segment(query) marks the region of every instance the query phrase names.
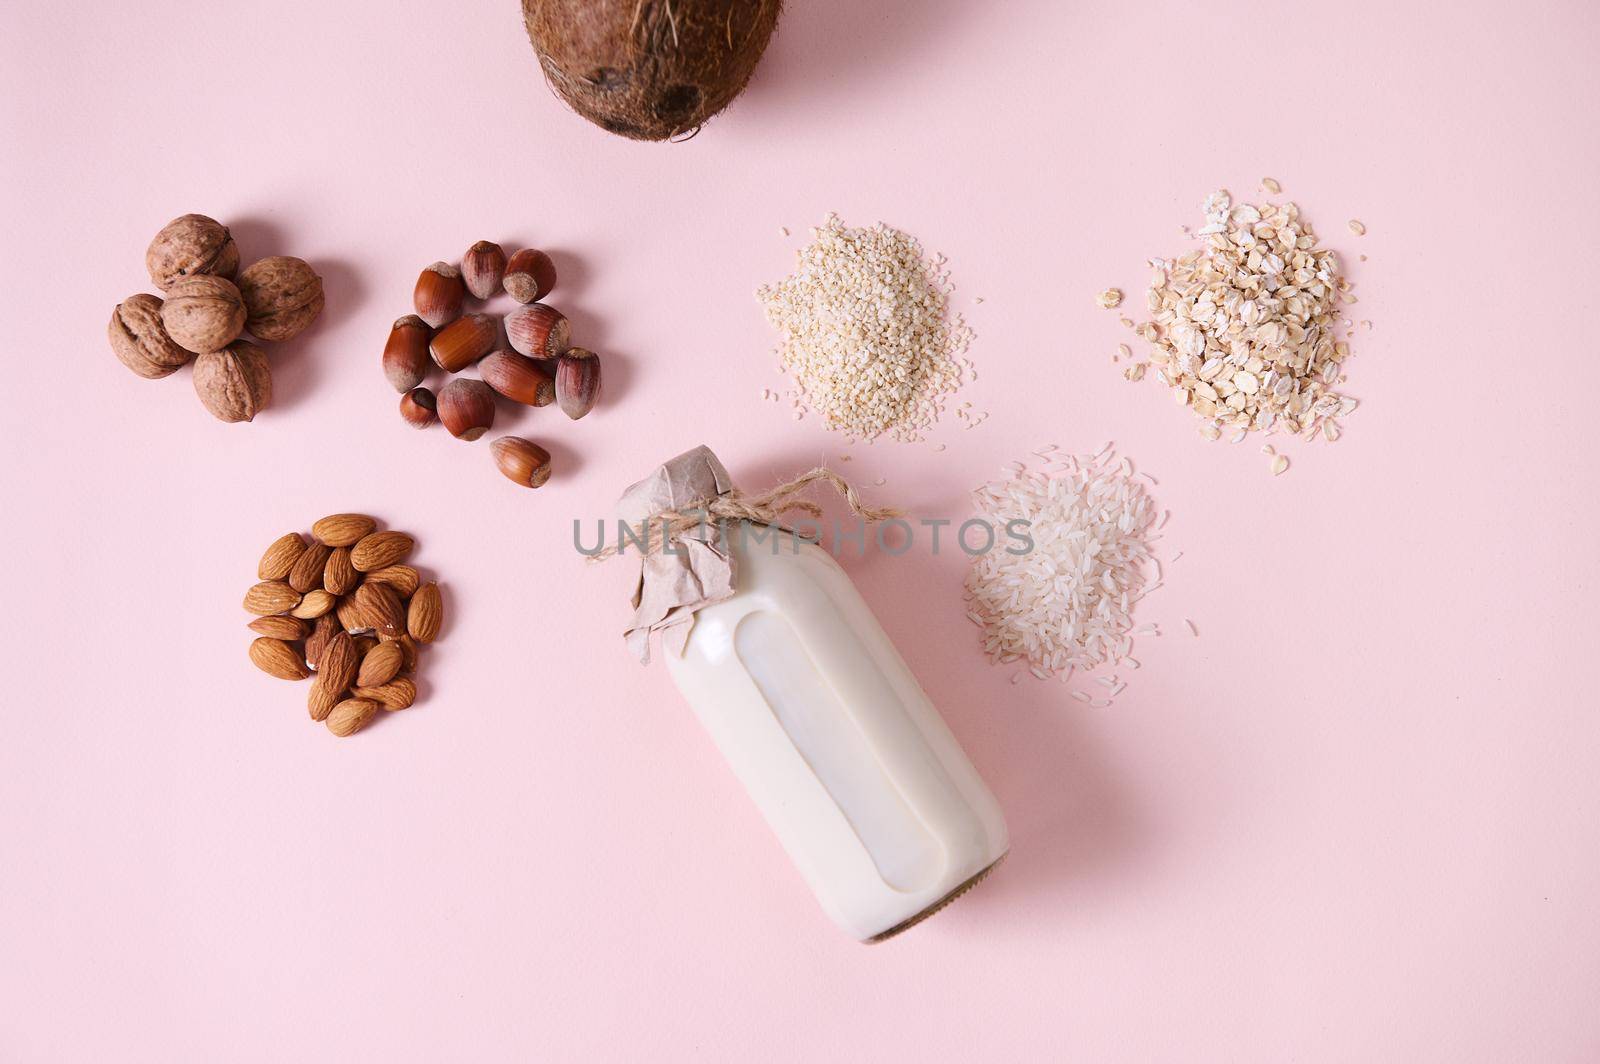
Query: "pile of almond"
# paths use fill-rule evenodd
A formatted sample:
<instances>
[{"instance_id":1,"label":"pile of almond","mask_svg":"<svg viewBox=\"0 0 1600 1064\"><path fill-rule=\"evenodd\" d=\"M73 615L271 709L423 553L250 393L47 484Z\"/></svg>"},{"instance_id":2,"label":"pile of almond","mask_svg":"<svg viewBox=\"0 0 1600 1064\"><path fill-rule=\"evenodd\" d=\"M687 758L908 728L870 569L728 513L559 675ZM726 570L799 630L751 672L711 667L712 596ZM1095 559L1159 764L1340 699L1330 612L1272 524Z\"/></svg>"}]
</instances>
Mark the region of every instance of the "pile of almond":
<instances>
[{"instance_id":1,"label":"pile of almond","mask_svg":"<svg viewBox=\"0 0 1600 1064\"><path fill-rule=\"evenodd\" d=\"M398 531L378 531L374 518L347 512L326 517L313 524L310 542L299 533L287 533L268 546L258 565L259 582L247 591L242 605L257 618L248 625L258 636L250 646L250 659L266 673L287 680L314 678L308 701L310 716L338 736L349 736L369 722L380 709L394 711L411 707L417 695L414 679L419 645L432 642L438 636L443 616L440 590L435 582L422 583L418 570L404 563L414 547L413 537Z\"/></svg>"},{"instance_id":2,"label":"pile of almond","mask_svg":"<svg viewBox=\"0 0 1600 1064\"><path fill-rule=\"evenodd\" d=\"M499 244L480 240L469 248L459 264L436 262L422 271L413 291L414 312L394 321L382 358L386 379L401 395L400 414L413 427L426 428L438 421L456 438L472 442L487 433L494 423L498 399L535 408L555 403L570 419L581 419L595 406L600 390L600 359L592 350L571 346L570 323L559 311L541 301L556 285L555 263L543 251L523 248L508 258ZM550 455L543 447L514 435L497 439L491 449L500 472L524 487L537 488L550 478ZM503 292L519 305L504 316L463 310L468 297L487 303ZM434 367L453 376L476 365L480 378L452 376L437 393L423 385Z\"/></svg>"}]
</instances>

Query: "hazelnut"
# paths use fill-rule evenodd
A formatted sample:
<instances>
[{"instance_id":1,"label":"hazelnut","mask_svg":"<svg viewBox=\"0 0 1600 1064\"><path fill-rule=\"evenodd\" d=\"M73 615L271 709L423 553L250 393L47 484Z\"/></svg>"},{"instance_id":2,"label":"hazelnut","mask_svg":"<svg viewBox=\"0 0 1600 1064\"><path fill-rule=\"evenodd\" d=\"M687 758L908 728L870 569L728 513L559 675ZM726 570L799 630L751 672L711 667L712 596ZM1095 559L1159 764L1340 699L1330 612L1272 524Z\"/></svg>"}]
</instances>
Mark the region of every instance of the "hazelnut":
<instances>
[{"instance_id":1,"label":"hazelnut","mask_svg":"<svg viewBox=\"0 0 1600 1064\"><path fill-rule=\"evenodd\" d=\"M551 473L551 457L545 449L523 438L507 436L495 440L491 447L497 467L509 480L529 488L538 488L549 480Z\"/></svg>"},{"instance_id":2,"label":"hazelnut","mask_svg":"<svg viewBox=\"0 0 1600 1064\"><path fill-rule=\"evenodd\" d=\"M400 402L400 414L406 422L416 428L427 428L437 420L437 400L433 392L426 388L418 387L403 395Z\"/></svg>"},{"instance_id":3,"label":"hazelnut","mask_svg":"<svg viewBox=\"0 0 1600 1064\"><path fill-rule=\"evenodd\" d=\"M172 283L186 276L208 274L232 279L238 269L239 253L228 229L220 223L204 215L186 214L168 223L151 242L146 252L146 265L153 283L164 291L169 289Z\"/></svg>"},{"instance_id":4,"label":"hazelnut","mask_svg":"<svg viewBox=\"0 0 1600 1064\"><path fill-rule=\"evenodd\" d=\"M594 353L581 348L571 348L558 362L555 380L555 393L557 402L564 413L574 420L582 418L592 409L597 400L600 388L600 361Z\"/></svg>"},{"instance_id":5,"label":"hazelnut","mask_svg":"<svg viewBox=\"0 0 1600 1064\"><path fill-rule=\"evenodd\" d=\"M148 379L157 379L167 376L189 361L194 356L171 339L162 323L160 314L162 299L142 293L130 297L115 308L108 327L108 337L115 355L133 372Z\"/></svg>"},{"instance_id":6,"label":"hazelnut","mask_svg":"<svg viewBox=\"0 0 1600 1064\"><path fill-rule=\"evenodd\" d=\"M536 407L548 405L555 401L554 379L536 360L505 350L492 353L479 362L479 370L485 382L499 394L516 402Z\"/></svg>"},{"instance_id":7,"label":"hazelnut","mask_svg":"<svg viewBox=\"0 0 1600 1064\"><path fill-rule=\"evenodd\" d=\"M507 263L505 252L497 243L480 240L471 246L463 257L461 270L466 288L478 300L487 300L500 290Z\"/></svg>"},{"instance_id":8,"label":"hazelnut","mask_svg":"<svg viewBox=\"0 0 1600 1064\"><path fill-rule=\"evenodd\" d=\"M383 353L383 368L389 383L399 392L407 392L421 384L427 374L429 355L428 345L433 332L421 318L414 314L404 316L394 322Z\"/></svg>"},{"instance_id":9,"label":"hazelnut","mask_svg":"<svg viewBox=\"0 0 1600 1064\"><path fill-rule=\"evenodd\" d=\"M529 304L541 299L552 290L556 282L556 273L554 263L546 253L535 249L524 249L515 253L506 266L503 283L505 289L518 303Z\"/></svg>"},{"instance_id":10,"label":"hazelnut","mask_svg":"<svg viewBox=\"0 0 1600 1064\"><path fill-rule=\"evenodd\" d=\"M246 311L238 289L231 281L219 276L197 274L175 280L167 290L167 298L161 308L161 318L169 336L181 346L196 353L219 351L239 337L246 319Z\"/></svg>"},{"instance_id":11,"label":"hazelnut","mask_svg":"<svg viewBox=\"0 0 1600 1064\"><path fill-rule=\"evenodd\" d=\"M435 362L448 372L458 372L484 356L494 348L499 336L499 327L495 316L482 313L472 313L460 317L441 329L434 335L429 348Z\"/></svg>"},{"instance_id":12,"label":"hazelnut","mask_svg":"<svg viewBox=\"0 0 1600 1064\"><path fill-rule=\"evenodd\" d=\"M437 407L440 420L453 436L471 442L482 436L493 424L495 414L494 393L483 381L469 378L459 378L450 381L438 394Z\"/></svg>"},{"instance_id":13,"label":"hazelnut","mask_svg":"<svg viewBox=\"0 0 1600 1064\"><path fill-rule=\"evenodd\" d=\"M570 324L560 312L543 303L532 303L515 309L505 317L505 326L508 340L513 348L521 354L536 358L552 358L566 351L570 343Z\"/></svg>"},{"instance_id":14,"label":"hazelnut","mask_svg":"<svg viewBox=\"0 0 1600 1064\"><path fill-rule=\"evenodd\" d=\"M324 308L323 279L303 260L289 256L271 256L248 266L239 274L237 284L247 312L246 326L259 340L282 341L293 338L310 325Z\"/></svg>"},{"instance_id":15,"label":"hazelnut","mask_svg":"<svg viewBox=\"0 0 1600 1064\"><path fill-rule=\"evenodd\" d=\"M465 294L465 287L460 271L456 266L442 262L436 262L422 271L414 289L414 305L418 315L431 327L436 329L452 321L460 315Z\"/></svg>"},{"instance_id":16,"label":"hazelnut","mask_svg":"<svg viewBox=\"0 0 1600 1064\"><path fill-rule=\"evenodd\" d=\"M260 348L248 341L238 340L221 350L204 352L196 359L193 374L194 387L203 405L216 417L225 422L248 422L271 401L271 375L266 356Z\"/></svg>"}]
</instances>

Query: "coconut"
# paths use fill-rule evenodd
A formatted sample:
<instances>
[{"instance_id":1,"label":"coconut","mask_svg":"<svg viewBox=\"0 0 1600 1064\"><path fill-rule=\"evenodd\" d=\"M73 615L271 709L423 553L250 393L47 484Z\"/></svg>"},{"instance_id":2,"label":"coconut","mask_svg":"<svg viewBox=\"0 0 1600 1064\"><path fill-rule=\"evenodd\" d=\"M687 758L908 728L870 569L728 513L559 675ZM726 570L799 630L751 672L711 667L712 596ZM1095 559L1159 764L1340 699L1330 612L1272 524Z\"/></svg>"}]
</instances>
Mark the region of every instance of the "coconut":
<instances>
[{"instance_id":1,"label":"coconut","mask_svg":"<svg viewBox=\"0 0 1600 1064\"><path fill-rule=\"evenodd\" d=\"M525 24L549 84L576 112L610 132L634 139L661 140L696 131L708 119L725 108L744 88L767 45L778 18L782 0L522 0Z\"/></svg>"}]
</instances>

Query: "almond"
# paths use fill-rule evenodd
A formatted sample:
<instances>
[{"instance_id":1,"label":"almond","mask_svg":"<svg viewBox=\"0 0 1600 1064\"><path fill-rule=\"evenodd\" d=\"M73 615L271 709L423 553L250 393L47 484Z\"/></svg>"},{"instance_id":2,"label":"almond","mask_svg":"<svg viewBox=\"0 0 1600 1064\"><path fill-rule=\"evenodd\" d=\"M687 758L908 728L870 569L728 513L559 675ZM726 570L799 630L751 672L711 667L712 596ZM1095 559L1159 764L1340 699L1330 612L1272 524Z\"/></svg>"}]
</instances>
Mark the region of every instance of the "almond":
<instances>
[{"instance_id":1,"label":"almond","mask_svg":"<svg viewBox=\"0 0 1600 1064\"><path fill-rule=\"evenodd\" d=\"M386 684L368 687L357 687L352 690L353 697L373 700L389 711L403 710L414 704L417 693L414 681L408 677L400 676Z\"/></svg>"},{"instance_id":2,"label":"almond","mask_svg":"<svg viewBox=\"0 0 1600 1064\"><path fill-rule=\"evenodd\" d=\"M352 637L358 660L364 660L367 654L381 643L375 635L369 634L360 634Z\"/></svg>"},{"instance_id":3,"label":"almond","mask_svg":"<svg viewBox=\"0 0 1600 1064\"><path fill-rule=\"evenodd\" d=\"M404 653L397 642L381 642L366 653L362 658L356 681L357 686L368 687L386 684L398 675L403 665Z\"/></svg>"},{"instance_id":4,"label":"almond","mask_svg":"<svg viewBox=\"0 0 1600 1064\"><path fill-rule=\"evenodd\" d=\"M337 736L346 737L354 733L372 720L379 707L377 702L360 698L350 698L339 702L330 709L325 721L327 729Z\"/></svg>"},{"instance_id":5,"label":"almond","mask_svg":"<svg viewBox=\"0 0 1600 1064\"><path fill-rule=\"evenodd\" d=\"M442 599L437 583L431 582L419 588L411 600L407 611L406 630L413 638L422 643L431 643L438 635L443 620Z\"/></svg>"},{"instance_id":6,"label":"almond","mask_svg":"<svg viewBox=\"0 0 1600 1064\"><path fill-rule=\"evenodd\" d=\"M392 641L394 645L399 647L402 652L402 673L412 673L416 671L418 659L417 655L418 645L412 636L408 634L398 640Z\"/></svg>"},{"instance_id":7,"label":"almond","mask_svg":"<svg viewBox=\"0 0 1600 1064\"><path fill-rule=\"evenodd\" d=\"M406 565L392 565L366 573L366 582L390 585L402 600L410 598L417 590L420 580L418 570Z\"/></svg>"},{"instance_id":8,"label":"almond","mask_svg":"<svg viewBox=\"0 0 1600 1064\"><path fill-rule=\"evenodd\" d=\"M350 559L354 568L363 573L384 568L399 562L410 553L414 545L413 537L401 532L388 531L370 533L352 546Z\"/></svg>"},{"instance_id":9,"label":"almond","mask_svg":"<svg viewBox=\"0 0 1600 1064\"><path fill-rule=\"evenodd\" d=\"M392 588L382 584L363 583L354 594L354 604L360 616L381 638L396 639L405 633L406 619L399 600Z\"/></svg>"},{"instance_id":10,"label":"almond","mask_svg":"<svg viewBox=\"0 0 1600 1064\"><path fill-rule=\"evenodd\" d=\"M351 546L376 528L376 521L369 516L352 513L329 515L315 522L312 529L313 536L322 543L330 547Z\"/></svg>"},{"instance_id":11,"label":"almond","mask_svg":"<svg viewBox=\"0 0 1600 1064\"><path fill-rule=\"evenodd\" d=\"M299 603L301 595L283 581L263 581L250 588L243 600L243 605L246 610L259 616L282 614L292 609Z\"/></svg>"},{"instance_id":12,"label":"almond","mask_svg":"<svg viewBox=\"0 0 1600 1064\"><path fill-rule=\"evenodd\" d=\"M340 547L332 550L325 563L322 582L322 587L338 597L352 592L360 581L360 576L350 562L350 548Z\"/></svg>"},{"instance_id":13,"label":"almond","mask_svg":"<svg viewBox=\"0 0 1600 1064\"><path fill-rule=\"evenodd\" d=\"M321 721L326 719L333 708L345 695L355 678L358 668L358 660L351 637L346 632L336 632L324 648L316 679L312 687L308 705L312 720Z\"/></svg>"},{"instance_id":14,"label":"almond","mask_svg":"<svg viewBox=\"0 0 1600 1064\"><path fill-rule=\"evenodd\" d=\"M288 680L304 680L310 673L299 653L288 643L279 639L264 636L256 639L250 645L249 654L252 661L258 668L272 676Z\"/></svg>"},{"instance_id":15,"label":"almond","mask_svg":"<svg viewBox=\"0 0 1600 1064\"><path fill-rule=\"evenodd\" d=\"M353 596L347 596L341 599L336 609L336 615L339 626L349 634L354 635L372 631L372 626L359 607Z\"/></svg>"},{"instance_id":16,"label":"almond","mask_svg":"<svg viewBox=\"0 0 1600 1064\"><path fill-rule=\"evenodd\" d=\"M263 581L283 580L288 576L299 557L306 547L305 539L297 533L288 533L273 542L264 553L258 565L258 578Z\"/></svg>"},{"instance_id":17,"label":"almond","mask_svg":"<svg viewBox=\"0 0 1600 1064\"><path fill-rule=\"evenodd\" d=\"M279 615L259 617L249 623L248 627L259 635L291 642L305 638L310 630L310 625L303 621L292 617Z\"/></svg>"},{"instance_id":18,"label":"almond","mask_svg":"<svg viewBox=\"0 0 1600 1064\"><path fill-rule=\"evenodd\" d=\"M306 620L311 620L321 617L334 609L338 599L326 590L319 588L306 593L299 603L291 612L290 616Z\"/></svg>"},{"instance_id":19,"label":"almond","mask_svg":"<svg viewBox=\"0 0 1600 1064\"><path fill-rule=\"evenodd\" d=\"M325 565L331 553L332 548L314 541L300 556L288 576L287 580L291 587L303 594L323 586L323 576Z\"/></svg>"},{"instance_id":20,"label":"almond","mask_svg":"<svg viewBox=\"0 0 1600 1064\"><path fill-rule=\"evenodd\" d=\"M339 623L333 614L326 614L318 618L305 642L305 657L308 664L314 669L318 668L320 659L328 643L336 632L340 631Z\"/></svg>"}]
</instances>

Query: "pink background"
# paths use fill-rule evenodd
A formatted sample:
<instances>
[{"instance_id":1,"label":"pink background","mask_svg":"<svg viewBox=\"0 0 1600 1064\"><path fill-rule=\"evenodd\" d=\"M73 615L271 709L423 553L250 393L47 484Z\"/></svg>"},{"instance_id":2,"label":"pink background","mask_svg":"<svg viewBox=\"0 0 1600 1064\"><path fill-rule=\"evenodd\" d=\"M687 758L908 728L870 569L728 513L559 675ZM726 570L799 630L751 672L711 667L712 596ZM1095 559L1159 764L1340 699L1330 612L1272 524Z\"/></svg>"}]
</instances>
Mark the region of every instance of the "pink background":
<instances>
[{"instance_id":1,"label":"pink background","mask_svg":"<svg viewBox=\"0 0 1600 1064\"><path fill-rule=\"evenodd\" d=\"M4 693L0 773L0 1059L17 1060L972 1058L1269 1061L1590 1061L1600 1056L1600 721L1586 666L1593 660L1597 459L1593 413L1599 9L1587 2L1309 5L795 0L747 95L688 145L639 145L604 135L566 112L544 87L512 3L173 3L6 6L3 37L6 344ZM960 606L960 556L852 561L861 588L1001 800L1014 837L1011 860L972 896L898 942L865 949L828 924L660 669L631 664L620 643L629 571L584 566L568 547L572 517L596 515L657 460L704 440L752 487L844 454L837 440L758 397L779 378L753 288L787 272L792 247L831 208L856 225L885 219L949 255L981 378L961 396L992 415L979 430L946 422L930 447L857 446L847 472L920 515L964 515L964 491L1043 442L1091 451L1110 437L1158 479L1178 562L1139 618L1165 625L1115 709L1097 712L982 661ZM1367 319L1349 373L1362 404L1338 445L1291 446L1292 470L1272 479L1255 446L1206 445L1156 385L1128 386L1108 357L1126 333L1091 297L1113 283L1142 299L1146 257L1175 253L1213 186L1248 195L1272 174L1349 261ZM402 426L376 356L419 268L485 237L552 250L563 278L553 299L608 362L606 404L581 424L544 409L497 425L549 443L560 469L537 494L500 480L486 449ZM252 669L239 599L268 540L342 508L369 511L420 537L419 563L444 580L452 621L424 665L424 702L345 742L304 720L304 692ZM114 303L147 287L141 252L161 223L188 210L229 220L248 260L279 252L307 257L326 277L328 312L311 333L272 349L280 399L253 426L223 426L198 407L187 376L142 382L113 361L103 327Z\"/></svg>"}]
</instances>

